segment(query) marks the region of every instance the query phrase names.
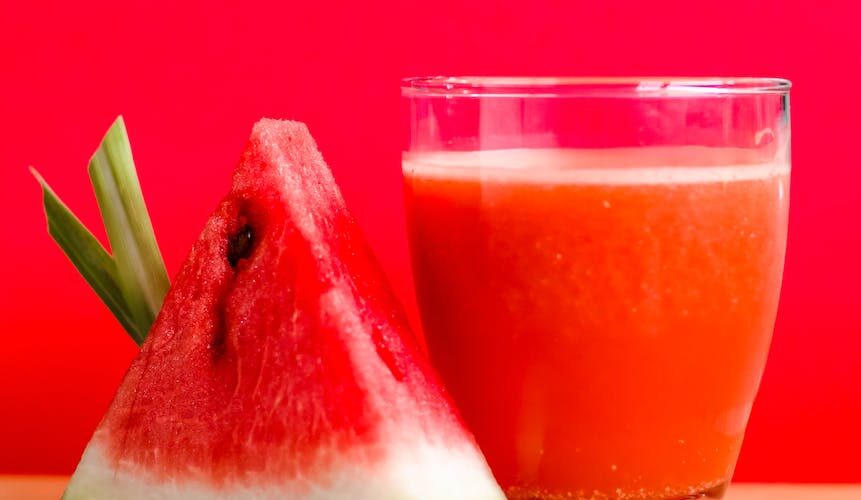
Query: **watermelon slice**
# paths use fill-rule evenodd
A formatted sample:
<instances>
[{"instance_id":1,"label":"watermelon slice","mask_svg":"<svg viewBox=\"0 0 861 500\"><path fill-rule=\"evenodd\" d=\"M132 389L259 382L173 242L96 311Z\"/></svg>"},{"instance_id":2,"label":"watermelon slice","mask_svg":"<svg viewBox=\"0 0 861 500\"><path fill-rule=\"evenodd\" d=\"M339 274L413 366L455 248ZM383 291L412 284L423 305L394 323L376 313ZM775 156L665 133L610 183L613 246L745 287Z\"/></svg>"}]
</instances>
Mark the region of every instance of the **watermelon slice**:
<instances>
[{"instance_id":1,"label":"watermelon slice","mask_svg":"<svg viewBox=\"0 0 861 500\"><path fill-rule=\"evenodd\" d=\"M350 214L312 137L302 123L264 119L256 124L233 178L232 188L213 213L178 274L148 335L106 414L87 447L63 498L68 499L201 499L205 498L266 499L504 499L475 443L414 340L383 275Z\"/></svg>"}]
</instances>

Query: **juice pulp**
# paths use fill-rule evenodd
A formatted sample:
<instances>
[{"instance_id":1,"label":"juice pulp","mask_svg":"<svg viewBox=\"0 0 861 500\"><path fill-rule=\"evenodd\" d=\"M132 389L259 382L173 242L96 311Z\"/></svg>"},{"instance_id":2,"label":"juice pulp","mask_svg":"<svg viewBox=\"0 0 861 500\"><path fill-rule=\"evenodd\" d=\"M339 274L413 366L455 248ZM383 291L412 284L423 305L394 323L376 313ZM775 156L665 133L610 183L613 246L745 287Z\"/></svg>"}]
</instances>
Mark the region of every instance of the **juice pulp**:
<instances>
[{"instance_id":1,"label":"juice pulp","mask_svg":"<svg viewBox=\"0 0 861 500\"><path fill-rule=\"evenodd\" d=\"M417 293L430 354L509 498L624 499L692 498L701 495L719 496L732 474L768 350L778 303L786 239L789 163L762 162L746 150L686 146L585 150L509 150L407 154L404 159L405 191Z\"/></svg>"}]
</instances>

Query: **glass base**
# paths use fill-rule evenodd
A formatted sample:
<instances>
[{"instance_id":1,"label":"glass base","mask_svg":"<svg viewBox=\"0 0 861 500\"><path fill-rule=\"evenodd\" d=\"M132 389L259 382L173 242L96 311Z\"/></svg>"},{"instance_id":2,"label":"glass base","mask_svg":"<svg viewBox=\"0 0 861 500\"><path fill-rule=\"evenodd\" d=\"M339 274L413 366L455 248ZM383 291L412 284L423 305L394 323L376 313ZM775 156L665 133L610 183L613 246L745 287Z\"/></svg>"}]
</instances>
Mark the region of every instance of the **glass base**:
<instances>
[{"instance_id":1,"label":"glass base","mask_svg":"<svg viewBox=\"0 0 861 500\"><path fill-rule=\"evenodd\" d=\"M567 492L549 491L535 487L512 487L507 489L506 495L509 500L685 500L708 499L722 499L727 491L728 482L722 482L715 485L700 489L696 489L692 492L685 492L671 491L669 487L664 492L656 491L635 490L627 492L620 490L610 494L597 491L589 492L580 491L576 492Z\"/></svg>"}]
</instances>

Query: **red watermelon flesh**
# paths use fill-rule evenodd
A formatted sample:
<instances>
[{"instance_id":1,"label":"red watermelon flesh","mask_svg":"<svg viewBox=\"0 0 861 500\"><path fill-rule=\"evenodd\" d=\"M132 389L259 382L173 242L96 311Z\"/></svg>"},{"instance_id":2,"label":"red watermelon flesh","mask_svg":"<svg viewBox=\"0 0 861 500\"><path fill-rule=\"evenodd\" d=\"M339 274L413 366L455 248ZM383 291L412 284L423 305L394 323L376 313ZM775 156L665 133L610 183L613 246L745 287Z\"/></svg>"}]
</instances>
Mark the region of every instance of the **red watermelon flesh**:
<instances>
[{"instance_id":1,"label":"red watermelon flesh","mask_svg":"<svg viewBox=\"0 0 861 500\"><path fill-rule=\"evenodd\" d=\"M379 267L349 212L312 137L302 123L264 119L256 124L233 178L232 188L213 213L178 274L147 340L125 377L109 409L88 446L66 492L65 499L257 498L322 499L499 499L503 498L472 438L417 345Z\"/></svg>"}]
</instances>

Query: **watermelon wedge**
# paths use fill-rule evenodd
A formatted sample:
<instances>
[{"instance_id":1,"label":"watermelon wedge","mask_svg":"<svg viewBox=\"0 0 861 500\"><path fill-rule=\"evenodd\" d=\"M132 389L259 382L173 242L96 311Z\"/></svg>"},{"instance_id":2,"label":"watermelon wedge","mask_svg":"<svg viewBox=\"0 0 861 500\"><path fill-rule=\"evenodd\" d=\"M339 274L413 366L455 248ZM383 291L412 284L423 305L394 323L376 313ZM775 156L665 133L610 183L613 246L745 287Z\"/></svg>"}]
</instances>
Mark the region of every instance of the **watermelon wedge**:
<instances>
[{"instance_id":1,"label":"watermelon wedge","mask_svg":"<svg viewBox=\"0 0 861 500\"><path fill-rule=\"evenodd\" d=\"M347 209L330 172L304 124L264 119L256 124L233 177L232 188L209 219L166 296L158 316L103 419L87 447L63 498L68 499L358 499L487 500L504 498L477 447L424 356L418 348L381 271Z\"/></svg>"}]
</instances>

